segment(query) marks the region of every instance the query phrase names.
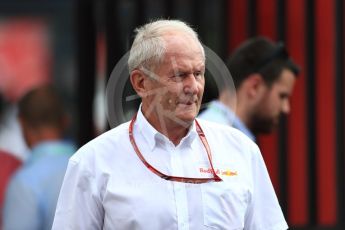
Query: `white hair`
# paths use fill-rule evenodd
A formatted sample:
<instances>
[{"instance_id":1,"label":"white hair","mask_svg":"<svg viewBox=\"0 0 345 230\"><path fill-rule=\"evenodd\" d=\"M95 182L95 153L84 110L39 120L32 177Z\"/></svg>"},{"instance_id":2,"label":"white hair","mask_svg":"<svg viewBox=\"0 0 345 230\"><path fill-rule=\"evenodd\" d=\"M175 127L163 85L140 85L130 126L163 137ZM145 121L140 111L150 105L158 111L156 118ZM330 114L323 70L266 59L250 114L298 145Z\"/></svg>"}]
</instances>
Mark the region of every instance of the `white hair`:
<instances>
[{"instance_id":1,"label":"white hair","mask_svg":"<svg viewBox=\"0 0 345 230\"><path fill-rule=\"evenodd\" d=\"M183 22L178 20L156 20L158 21L151 22L140 27L135 30L136 36L132 45L129 56L128 62L129 72L132 72L135 68L144 67L150 69L156 64L156 65L160 63L164 57L166 50L166 45L164 40L162 37L165 33L173 31L179 31L189 35L194 39L200 44L202 52L203 57L205 58L205 52L202 46L197 34L190 26Z\"/></svg>"}]
</instances>

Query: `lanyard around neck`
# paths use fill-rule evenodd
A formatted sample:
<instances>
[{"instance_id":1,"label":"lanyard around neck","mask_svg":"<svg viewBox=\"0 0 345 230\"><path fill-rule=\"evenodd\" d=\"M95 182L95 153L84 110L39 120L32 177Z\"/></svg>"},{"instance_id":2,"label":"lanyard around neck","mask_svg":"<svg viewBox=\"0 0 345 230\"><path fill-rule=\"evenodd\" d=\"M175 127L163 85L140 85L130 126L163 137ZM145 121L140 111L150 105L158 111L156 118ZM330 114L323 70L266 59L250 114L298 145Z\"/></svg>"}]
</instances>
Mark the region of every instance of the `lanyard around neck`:
<instances>
[{"instance_id":1,"label":"lanyard around neck","mask_svg":"<svg viewBox=\"0 0 345 230\"><path fill-rule=\"evenodd\" d=\"M210 164L213 176L212 178L194 178L180 177L167 175L154 168L152 165L147 162L141 153L135 141L133 133L133 127L136 120L136 114L131 121L130 123L129 130L129 138L132 145L137 155L144 165L152 172L163 179L167 180L172 181L187 183L199 184L203 183L212 182L219 182L223 180L216 174L212 162L212 157L210 149L207 141L203 131L200 126L196 119L195 121L196 125L196 130L200 139L204 146L206 150L207 154Z\"/></svg>"}]
</instances>

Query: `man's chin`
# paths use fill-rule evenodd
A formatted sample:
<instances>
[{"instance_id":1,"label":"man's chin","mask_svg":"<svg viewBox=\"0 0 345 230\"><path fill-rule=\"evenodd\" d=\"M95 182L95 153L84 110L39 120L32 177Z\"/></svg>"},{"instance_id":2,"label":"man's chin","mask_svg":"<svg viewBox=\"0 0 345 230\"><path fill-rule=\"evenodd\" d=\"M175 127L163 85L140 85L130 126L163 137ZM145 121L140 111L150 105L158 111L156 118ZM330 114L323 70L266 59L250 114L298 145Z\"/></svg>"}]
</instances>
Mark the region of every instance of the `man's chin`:
<instances>
[{"instance_id":1,"label":"man's chin","mask_svg":"<svg viewBox=\"0 0 345 230\"><path fill-rule=\"evenodd\" d=\"M253 130L252 130L255 135L261 135L259 134L268 135L274 132L278 128L278 124L274 124L270 122L262 122L253 127Z\"/></svg>"},{"instance_id":2,"label":"man's chin","mask_svg":"<svg viewBox=\"0 0 345 230\"><path fill-rule=\"evenodd\" d=\"M180 114L176 114L176 119L180 121L189 125L194 121L196 117L196 113L194 112L192 113L186 113Z\"/></svg>"},{"instance_id":3,"label":"man's chin","mask_svg":"<svg viewBox=\"0 0 345 230\"><path fill-rule=\"evenodd\" d=\"M181 112L185 111L187 112L191 111L196 112L194 111L198 108L197 107L196 103L188 104L179 103L176 109L178 111L183 111Z\"/></svg>"},{"instance_id":4,"label":"man's chin","mask_svg":"<svg viewBox=\"0 0 345 230\"><path fill-rule=\"evenodd\" d=\"M175 111L174 113L174 117L176 117L176 119L188 124L192 123L195 119L198 113L198 109L196 105L194 104L195 105L183 106L178 106Z\"/></svg>"},{"instance_id":5,"label":"man's chin","mask_svg":"<svg viewBox=\"0 0 345 230\"><path fill-rule=\"evenodd\" d=\"M265 127L267 128L264 128L258 131L259 133L258 134L268 135L273 133L273 132L277 129L273 127L269 128Z\"/></svg>"}]
</instances>

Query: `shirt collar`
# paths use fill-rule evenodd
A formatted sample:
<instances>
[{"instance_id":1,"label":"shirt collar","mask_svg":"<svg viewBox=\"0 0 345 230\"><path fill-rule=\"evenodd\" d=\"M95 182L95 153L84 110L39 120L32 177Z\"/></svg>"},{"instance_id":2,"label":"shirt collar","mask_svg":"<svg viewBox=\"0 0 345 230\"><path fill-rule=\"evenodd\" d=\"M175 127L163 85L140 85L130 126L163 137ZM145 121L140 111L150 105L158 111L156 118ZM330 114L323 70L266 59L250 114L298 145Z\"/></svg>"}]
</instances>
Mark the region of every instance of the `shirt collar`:
<instances>
[{"instance_id":1,"label":"shirt collar","mask_svg":"<svg viewBox=\"0 0 345 230\"><path fill-rule=\"evenodd\" d=\"M180 144L179 144L180 146L191 147L192 142L194 141L198 134L196 130L196 127L195 120L194 120L185 137L182 138Z\"/></svg>"},{"instance_id":2,"label":"shirt collar","mask_svg":"<svg viewBox=\"0 0 345 230\"><path fill-rule=\"evenodd\" d=\"M141 104L140 106L137 115L136 125L143 136L145 140L148 144L151 150L153 150L157 145L162 144L164 145L170 142L171 144L171 141L165 136L156 130L147 120L143 114L141 110ZM195 126L195 121L194 121L189 129L189 130L185 137L182 138L179 144L179 146L190 146L193 141L197 135L196 129Z\"/></svg>"},{"instance_id":3,"label":"shirt collar","mask_svg":"<svg viewBox=\"0 0 345 230\"><path fill-rule=\"evenodd\" d=\"M45 141L40 143L36 145L32 148L31 155L28 161L29 163L38 160L38 159L46 156L57 155L63 155L63 154L67 155L71 155L76 151L76 147L71 143L66 141L62 141L56 140L58 141Z\"/></svg>"},{"instance_id":4,"label":"shirt collar","mask_svg":"<svg viewBox=\"0 0 345 230\"><path fill-rule=\"evenodd\" d=\"M214 101L212 101L209 107L214 110L216 110L222 113L227 119L229 124L235 128L241 131L246 135L252 140L255 142L256 140L255 136L247 127L241 120L234 112L232 109L226 106L218 100Z\"/></svg>"},{"instance_id":5,"label":"shirt collar","mask_svg":"<svg viewBox=\"0 0 345 230\"><path fill-rule=\"evenodd\" d=\"M219 113L224 114L222 115L226 118L229 125L233 125L232 124L236 116L232 110L228 108L228 107L218 100L217 100L210 102L209 108L213 110L218 112Z\"/></svg>"}]
</instances>

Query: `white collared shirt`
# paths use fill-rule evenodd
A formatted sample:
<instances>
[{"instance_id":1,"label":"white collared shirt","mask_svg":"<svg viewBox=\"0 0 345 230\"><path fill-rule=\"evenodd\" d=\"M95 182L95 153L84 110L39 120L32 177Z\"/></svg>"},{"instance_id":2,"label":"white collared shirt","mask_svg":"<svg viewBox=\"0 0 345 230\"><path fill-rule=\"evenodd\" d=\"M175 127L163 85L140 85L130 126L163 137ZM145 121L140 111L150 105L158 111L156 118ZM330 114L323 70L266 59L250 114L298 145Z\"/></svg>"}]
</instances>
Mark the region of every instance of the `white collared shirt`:
<instances>
[{"instance_id":1,"label":"white collared shirt","mask_svg":"<svg viewBox=\"0 0 345 230\"><path fill-rule=\"evenodd\" d=\"M232 128L205 121L198 121L205 134L211 150L214 168L223 181L200 184L189 184L164 180L149 170L141 161L136 154L129 140L128 133L129 123L123 124L96 138L81 148L70 160L58 202L53 229L75 229L134 230L138 229L161 230L178 230L225 229L273 230L288 229L271 183L263 160L257 146L242 133ZM188 133L177 146L153 128L139 110L133 133L135 140L146 161L158 170L168 175L188 177L212 177L206 152L193 125Z\"/></svg>"}]
</instances>

